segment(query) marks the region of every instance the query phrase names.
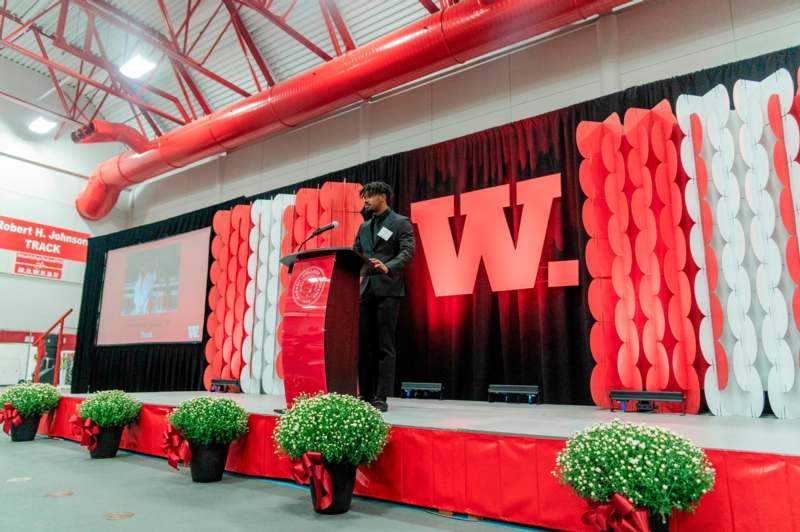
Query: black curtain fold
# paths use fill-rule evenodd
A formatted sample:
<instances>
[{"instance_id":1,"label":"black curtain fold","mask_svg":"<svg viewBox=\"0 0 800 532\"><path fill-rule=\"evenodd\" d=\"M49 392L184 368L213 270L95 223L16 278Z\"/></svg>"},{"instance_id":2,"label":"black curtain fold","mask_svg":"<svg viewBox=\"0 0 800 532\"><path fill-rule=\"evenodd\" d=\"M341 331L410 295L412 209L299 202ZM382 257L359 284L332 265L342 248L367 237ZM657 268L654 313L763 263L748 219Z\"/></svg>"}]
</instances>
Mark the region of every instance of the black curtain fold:
<instances>
[{"instance_id":1,"label":"black curtain fold","mask_svg":"<svg viewBox=\"0 0 800 532\"><path fill-rule=\"evenodd\" d=\"M96 346L96 339L107 253L111 250L161 239L210 226L215 212L247 201L244 197L161 221L106 235L90 238L89 243L77 337L76 354L71 388L73 393L82 393L108 389L121 389L131 392L202 390L202 380L205 367L204 346L208 336L204 326L203 342L190 344L152 344L109 346ZM206 318L210 310L206 305L205 314Z\"/></svg>"},{"instance_id":2,"label":"black curtain fold","mask_svg":"<svg viewBox=\"0 0 800 532\"><path fill-rule=\"evenodd\" d=\"M580 219L583 198L578 179L579 156L575 139L576 127L583 120L602 121L615 111L622 119L627 108L651 108L666 98L674 108L680 94L702 95L721 83L732 93L734 83L740 79L762 80L780 68L787 68L795 80L800 62L800 46L754 58L632 88L552 112L419 149L387 156L299 183L258 194L248 199L267 199L281 193L294 193L300 188L316 188L328 181L366 182L383 179L395 188L394 208L407 216L412 202L453 194L457 206L461 193L542 176L557 173L561 174L561 196L553 205L540 266L551 260L580 259L580 287L548 288L541 275L534 289L509 292L492 292L482 265L472 295L435 298L421 245L407 273L409 294L403 303L398 330L398 380L443 382L449 398L485 400L488 383L539 384L546 403L591 404L589 381L594 364L589 347L590 316L585 294L590 280L582 260L587 238ZM141 360L135 358L139 348L124 353L92 347L97 309L105 250L133 243L127 232L91 240L79 334L80 359L75 367L80 389L127 382L158 389L198 388L202 374L202 352L195 347L173 348L172 371L155 348L145 351ZM521 211L517 207L508 213L509 229L516 235ZM163 222L174 234L184 231L179 218ZM454 241L459 242L464 219L454 218ZM122 378L120 368L129 374Z\"/></svg>"}]
</instances>

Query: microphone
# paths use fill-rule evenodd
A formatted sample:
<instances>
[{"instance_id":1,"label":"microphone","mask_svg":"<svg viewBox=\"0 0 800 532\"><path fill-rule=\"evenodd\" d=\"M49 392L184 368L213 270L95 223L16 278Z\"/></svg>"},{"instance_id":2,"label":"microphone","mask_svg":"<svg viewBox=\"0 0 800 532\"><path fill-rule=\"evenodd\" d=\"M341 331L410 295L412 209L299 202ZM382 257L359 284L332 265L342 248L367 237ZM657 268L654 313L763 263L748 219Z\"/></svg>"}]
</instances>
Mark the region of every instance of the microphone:
<instances>
[{"instance_id":1,"label":"microphone","mask_svg":"<svg viewBox=\"0 0 800 532\"><path fill-rule=\"evenodd\" d=\"M334 221L331 223L326 225L315 230L311 233L311 237L318 236L318 235L333 229L337 227L338 225L338 221Z\"/></svg>"},{"instance_id":2,"label":"microphone","mask_svg":"<svg viewBox=\"0 0 800 532\"><path fill-rule=\"evenodd\" d=\"M298 246L296 252L299 252L302 247L310 240L315 237L323 233L333 229L339 225L337 220L316 229Z\"/></svg>"}]
</instances>

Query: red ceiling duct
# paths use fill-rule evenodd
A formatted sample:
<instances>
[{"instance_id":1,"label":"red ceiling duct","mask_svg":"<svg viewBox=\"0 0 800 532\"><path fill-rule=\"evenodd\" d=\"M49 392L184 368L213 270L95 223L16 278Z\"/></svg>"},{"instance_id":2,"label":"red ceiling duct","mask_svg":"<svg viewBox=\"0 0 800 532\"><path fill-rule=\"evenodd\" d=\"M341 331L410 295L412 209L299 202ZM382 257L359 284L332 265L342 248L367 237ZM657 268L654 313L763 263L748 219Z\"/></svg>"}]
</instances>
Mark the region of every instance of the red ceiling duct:
<instances>
[{"instance_id":1,"label":"red ceiling duct","mask_svg":"<svg viewBox=\"0 0 800 532\"><path fill-rule=\"evenodd\" d=\"M142 135L134 129L124 124L109 123L105 121L96 119L92 121L87 125L78 129L71 134L71 138L73 142L87 144L91 143L112 142L121 142L127 145L137 153L142 153L155 147L156 143L151 143Z\"/></svg>"},{"instance_id":2,"label":"red ceiling duct","mask_svg":"<svg viewBox=\"0 0 800 532\"><path fill-rule=\"evenodd\" d=\"M81 216L95 220L104 217L113 207L122 189L163 173L323 116L333 111L440 70L574 22L605 12L629 0L467 0L451 6L263 91L170 132L151 142L152 148L140 153L130 151L98 165L85 189L76 200L76 207Z\"/></svg>"}]
</instances>

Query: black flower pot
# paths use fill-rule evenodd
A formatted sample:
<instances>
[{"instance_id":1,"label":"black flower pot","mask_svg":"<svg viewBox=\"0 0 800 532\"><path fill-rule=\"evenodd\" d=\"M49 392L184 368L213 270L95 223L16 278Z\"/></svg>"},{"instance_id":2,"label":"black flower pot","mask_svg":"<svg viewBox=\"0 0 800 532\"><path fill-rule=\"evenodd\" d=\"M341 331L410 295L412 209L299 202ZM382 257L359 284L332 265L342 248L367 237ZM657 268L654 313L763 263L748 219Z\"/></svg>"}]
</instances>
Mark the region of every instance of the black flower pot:
<instances>
[{"instance_id":1,"label":"black flower pot","mask_svg":"<svg viewBox=\"0 0 800 532\"><path fill-rule=\"evenodd\" d=\"M310 488L312 503L315 507L317 513L330 515L346 513L350 508L355 483L355 479L357 467L348 462L336 463L331 463L324 460L324 466L330 475L332 482L332 503L328 508L322 509L316 509L316 500L314 486L315 481L313 476L310 481Z\"/></svg>"},{"instance_id":2,"label":"black flower pot","mask_svg":"<svg viewBox=\"0 0 800 532\"><path fill-rule=\"evenodd\" d=\"M222 444L211 444L205 445L189 441L189 446L192 454L190 466L192 479L195 482L203 483L220 481L223 475L227 459L229 447L230 443Z\"/></svg>"},{"instance_id":3,"label":"black flower pot","mask_svg":"<svg viewBox=\"0 0 800 532\"><path fill-rule=\"evenodd\" d=\"M13 442L33 441L37 433L41 418L41 415L34 415L23 419L21 424L15 427L12 423L10 435Z\"/></svg>"},{"instance_id":4,"label":"black flower pot","mask_svg":"<svg viewBox=\"0 0 800 532\"><path fill-rule=\"evenodd\" d=\"M669 532L669 518L666 523L662 522L662 519L660 515L651 513L648 510L648 521L651 532ZM615 532L616 529L611 528L609 532Z\"/></svg>"},{"instance_id":5,"label":"black flower pot","mask_svg":"<svg viewBox=\"0 0 800 532\"><path fill-rule=\"evenodd\" d=\"M655 514L648 512L648 519L651 532L669 532L669 518L666 523L662 522L662 518L659 514Z\"/></svg>"},{"instance_id":6,"label":"black flower pot","mask_svg":"<svg viewBox=\"0 0 800 532\"><path fill-rule=\"evenodd\" d=\"M119 449L121 437L124 427L101 427L97 439L97 444L94 450L89 451L92 459L99 459L112 458L116 456Z\"/></svg>"}]
</instances>

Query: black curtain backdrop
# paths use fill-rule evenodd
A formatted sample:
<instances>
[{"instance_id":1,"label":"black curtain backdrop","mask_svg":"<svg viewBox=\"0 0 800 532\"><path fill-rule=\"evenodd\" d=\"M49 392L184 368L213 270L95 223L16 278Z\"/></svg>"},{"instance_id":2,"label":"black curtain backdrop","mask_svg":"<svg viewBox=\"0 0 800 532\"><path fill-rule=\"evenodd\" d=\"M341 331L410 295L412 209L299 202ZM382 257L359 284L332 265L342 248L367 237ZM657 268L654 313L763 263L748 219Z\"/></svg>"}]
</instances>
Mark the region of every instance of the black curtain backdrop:
<instances>
[{"instance_id":1,"label":"black curtain backdrop","mask_svg":"<svg viewBox=\"0 0 800 532\"><path fill-rule=\"evenodd\" d=\"M448 398L486 400L488 384L540 384L545 403L592 404L589 383L594 364L589 347L589 333L592 323L586 297L589 281L583 258L587 237L581 222L581 210L584 198L578 182L579 155L575 138L576 127L583 120L602 121L615 111L622 118L629 107L650 109L666 98L674 109L679 94L703 95L719 83L725 85L731 95L734 83L740 79L761 80L781 68L787 68L795 79L800 65L800 47L797 47L633 88L539 116L412 151L391 155L294 185L260 194L250 199L269 198L279 193L293 193L300 188L319 187L326 181L368 182L376 179L388 182L395 189L394 209L408 216L411 202L449 195L460 193L561 172L562 196L553 206L541 260L540 268L550 260L580 259L580 287L547 288L542 269L533 290L492 293L482 264L473 295L435 298L419 240L417 255L406 275L410 292L403 304L398 331L398 381L432 381L444 383ZM458 243L464 220L454 219L454 237ZM516 236L518 213L508 212L508 221Z\"/></svg>"},{"instance_id":2,"label":"black curtain backdrop","mask_svg":"<svg viewBox=\"0 0 800 532\"><path fill-rule=\"evenodd\" d=\"M110 389L121 389L131 392L203 390L202 380L205 367L204 348L208 336L204 325L203 342L191 344L153 344L110 346L95 346L107 252L119 248L161 239L210 226L215 212L247 201L244 197L158 222L90 239L89 243L77 337L76 352L71 389L74 394ZM206 318L210 310L207 306L205 312Z\"/></svg>"},{"instance_id":3,"label":"black curtain backdrop","mask_svg":"<svg viewBox=\"0 0 800 532\"><path fill-rule=\"evenodd\" d=\"M725 85L731 93L737 79L761 80L781 68L787 68L795 79L800 62L799 47L633 88L570 107L431 146L388 156L286 187L255 195L249 200L270 198L280 193L294 193L300 188L316 188L328 181L368 182L381 179L395 188L394 209L408 216L412 202L449 195L470 191L560 172L563 194L553 205L540 266L551 260L580 259L580 287L548 288L541 273L534 289L492 293L482 266L472 295L436 298L434 294L421 247L407 274L409 296L404 300L398 330L398 381L443 381L448 398L485 400L488 383L540 384L546 403L592 404L588 385L593 365L588 339L592 321L586 299L589 278L582 259L587 238L581 223L582 194L578 180L579 156L574 135L579 121L602 121L615 111L622 118L629 107L651 108L666 98L674 108L679 94L703 95L719 83ZM95 349L94 338L106 250L208 226L215 207L173 219L91 240L79 330L74 391L119 387L131 390L199 389L205 363L201 346L160 346ZM506 218L516 236L519 211L512 208ZM453 227L457 243L460 237L463 219L454 219Z\"/></svg>"}]
</instances>

